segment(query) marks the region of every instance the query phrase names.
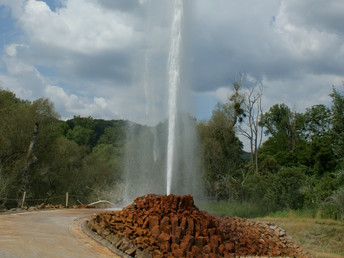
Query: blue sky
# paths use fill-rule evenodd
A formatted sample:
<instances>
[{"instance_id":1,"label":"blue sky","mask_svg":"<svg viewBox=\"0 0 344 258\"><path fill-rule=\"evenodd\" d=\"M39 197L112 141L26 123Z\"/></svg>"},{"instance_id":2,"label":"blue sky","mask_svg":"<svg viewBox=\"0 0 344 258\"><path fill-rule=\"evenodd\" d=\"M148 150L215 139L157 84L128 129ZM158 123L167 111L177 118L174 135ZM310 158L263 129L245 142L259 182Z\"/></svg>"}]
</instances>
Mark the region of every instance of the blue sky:
<instances>
[{"instance_id":1,"label":"blue sky","mask_svg":"<svg viewBox=\"0 0 344 258\"><path fill-rule=\"evenodd\" d=\"M24 0L0 0L0 87L13 91L21 98L32 100L43 97L51 99L62 118L69 118L75 115L90 116L107 119L125 118L142 123L154 123L166 117L167 91L167 64L173 0L52 0L46 1ZM263 107L266 112L274 103L283 103L300 111L315 104L330 104L329 94L333 85L341 89L344 79L344 2L340 0L266 0L262 1L250 0L241 1L213 0L185 0L183 31L183 71L181 95L186 96L181 107L201 119L209 118L216 103L226 100L232 89L231 84L243 72L247 77L247 87L255 82L263 85Z\"/></svg>"}]
</instances>

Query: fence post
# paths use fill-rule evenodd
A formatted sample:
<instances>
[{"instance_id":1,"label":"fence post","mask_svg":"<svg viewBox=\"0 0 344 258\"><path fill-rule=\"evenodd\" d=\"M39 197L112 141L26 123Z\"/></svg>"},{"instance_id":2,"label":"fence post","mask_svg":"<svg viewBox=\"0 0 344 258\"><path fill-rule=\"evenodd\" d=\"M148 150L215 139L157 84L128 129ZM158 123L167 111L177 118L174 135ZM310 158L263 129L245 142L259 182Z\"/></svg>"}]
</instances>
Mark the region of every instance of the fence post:
<instances>
[{"instance_id":1,"label":"fence post","mask_svg":"<svg viewBox=\"0 0 344 258\"><path fill-rule=\"evenodd\" d=\"M23 209L26 196L26 191L24 191L22 199L21 208L22 209Z\"/></svg>"},{"instance_id":2,"label":"fence post","mask_svg":"<svg viewBox=\"0 0 344 258\"><path fill-rule=\"evenodd\" d=\"M68 204L69 200L69 195L67 191L66 194L66 202L65 207L68 208L69 202Z\"/></svg>"}]
</instances>

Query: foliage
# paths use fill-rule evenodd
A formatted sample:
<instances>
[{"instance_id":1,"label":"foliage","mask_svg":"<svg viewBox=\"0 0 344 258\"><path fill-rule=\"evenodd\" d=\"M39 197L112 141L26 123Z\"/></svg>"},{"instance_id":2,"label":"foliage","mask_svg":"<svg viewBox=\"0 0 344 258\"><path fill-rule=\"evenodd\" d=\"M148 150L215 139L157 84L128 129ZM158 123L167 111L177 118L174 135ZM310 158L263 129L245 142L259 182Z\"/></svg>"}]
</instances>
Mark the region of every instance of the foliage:
<instances>
[{"instance_id":1,"label":"foliage","mask_svg":"<svg viewBox=\"0 0 344 258\"><path fill-rule=\"evenodd\" d=\"M238 137L241 122L250 117L248 99L241 90L241 82L234 85L234 92L225 103L218 103L209 120L199 122L197 126L201 153L199 160L190 160L188 155L178 167L182 173L189 162L200 162L199 176L204 179L207 197L212 200L222 200L220 206L230 207L243 216L260 215L262 210L266 211L301 210L321 211L322 216L343 219L344 167L344 94L334 88L331 95L333 104L330 108L320 104L307 108L304 113L297 113L284 104L275 104L264 114L255 120L254 125L264 126L267 139L253 151L255 164L252 164L252 153L243 152L243 144ZM166 148L154 148L155 152L141 153L139 147L144 144L150 144L153 149L156 138L165 147L166 141L164 134L168 125L163 122L154 127L143 126L123 120L104 120L78 116L66 121L59 120L59 115L55 112L53 104L47 99L39 99L32 102L19 99L11 92L0 89L0 206L9 208L15 206L21 184L29 146L32 139L35 123L39 124L37 143L34 148L34 154L37 159L28 173L27 198L34 200L30 204L41 202L52 202L56 196L60 196L68 192L81 202L92 201L96 198L108 197L110 193L117 196L113 200L120 200L123 189L124 158L127 148L133 149L135 158L126 160L135 170L139 165L152 173L166 168L163 159L154 163L155 156L166 157ZM141 181L140 172L135 180ZM188 151L183 150L182 156ZM244 213L241 208L249 212ZM221 209L214 212L221 213Z\"/></svg>"},{"instance_id":2,"label":"foliage","mask_svg":"<svg viewBox=\"0 0 344 258\"><path fill-rule=\"evenodd\" d=\"M344 184L343 180L334 176L337 170L343 168L344 140L344 95L334 89L331 95L334 104L331 109L323 105L316 105L306 109L305 113L297 113L284 104L275 104L263 115L260 123L265 127L265 133L268 137L256 153L258 158L259 173L254 173L249 169L250 165L245 161L236 158L235 154L224 151L229 148L240 153L240 147L235 149L236 143L227 139L235 139L237 134L236 130L230 130L235 108L230 98L226 103L219 104L214 111L210 120L199 124L203 154L204 166L206 171L209 197L219 199L258 203L268 211L299 209L323 209L324 215L328 209L340 219L339 203L341 199L341 190ZM251 103L239 102L244 107ZM241 118L245 118L245 110L242 111ZM233 95L240 96L240 92L236 91ZM229 135L229 131L233 138L220 136ZM236 160L235 164L229 162Z\"/></svg>"},{"instance_id":3,"label":"foliage","mask_svg":"<svg viewBox=\"0 0 344 258\"><path fill-rule=\"evenodd\" d=\"M84 118L77 116L66 122L59 120L59 116L54 110L53 104L47 99L39 99L32 102L19 99L11 92L0 89L0 207L12 207L16 205L25 165L28 150L33 133L35 123L39 124L38 138L33 151L37 160L28 173L27 197L29 205L42 202L52 202L56 196L64 195L67 191L86 202L90 198L95 197L97 192L119 184L121 180L122 158L123 147L125 138L124 133L125 121L113 121L95 120L91 117Z\"/></svg>"},{"instance_id":4,"label":"foliage","mask_svg":"<svg viewBox=\"0 0 344 258\"><path fill-rule=\"evenodd\" d=\"M233 126L234 111L231 105L219 104L216 109L215 109L211 118L208 122L201 122L199 125L199 132L203 156L206 187L210 196L216 199L237 199L236 192L231 190L241 184L243 179L239 169L243 163L243 161L241 157L243 145L236 136Z\"/></svg>"},{"instance_id":5,"label":"foliage","mask_svg":"<svg viewBox=\"0 0 344 258\"><path fill-rule=\"evenodd\" d=\"M342 166L342 165L344 161L344 95L338 91L337 91L334 87L331 95L333 104L332 109L333 116L332 117L332 128L331 133L332 139L333 151L337 159L340 166Z\"/></svg>"}]
</instances>

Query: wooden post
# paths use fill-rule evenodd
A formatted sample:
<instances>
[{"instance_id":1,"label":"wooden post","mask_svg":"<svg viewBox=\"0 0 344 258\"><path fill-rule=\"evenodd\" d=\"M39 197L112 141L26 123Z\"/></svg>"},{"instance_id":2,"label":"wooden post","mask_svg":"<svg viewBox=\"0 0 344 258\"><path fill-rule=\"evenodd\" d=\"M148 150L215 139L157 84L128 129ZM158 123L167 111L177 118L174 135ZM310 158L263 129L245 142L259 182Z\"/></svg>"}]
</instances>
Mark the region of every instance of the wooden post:
<instances>
[{"instance_id":1,"label":"wooden post","mask_svg":"<svg viewBox=\"0 0 344 258\"><path fill-rule=\"evenodd\" d=\"M69 200L69 195L67 191L66 194L66 202L65 207L68 208L69 202L68 204Z\"/></svg>"},{"instance_id":2,"label":"wooden post","mask_svg":"<svg viewBox=\"0 0 344 258\"><path fill-rule=\"evenodd\" d=\"M24 191L22 199L21 208L22 209L23 209L26 196L26 191Z\"/></svg>"}]
</instances>

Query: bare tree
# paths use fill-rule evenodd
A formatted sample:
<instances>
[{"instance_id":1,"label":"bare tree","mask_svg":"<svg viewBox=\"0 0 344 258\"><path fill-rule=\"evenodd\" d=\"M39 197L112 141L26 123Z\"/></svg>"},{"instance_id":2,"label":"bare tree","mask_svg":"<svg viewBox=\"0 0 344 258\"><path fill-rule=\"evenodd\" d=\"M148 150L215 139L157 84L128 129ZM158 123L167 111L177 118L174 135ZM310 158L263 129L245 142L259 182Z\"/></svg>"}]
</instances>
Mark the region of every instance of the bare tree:
<instances>
[{"instance_id":1,"label":"bare tree","mask_svg":"<svg viewBox=\"0 0 344 258\"><path fill-rule=\"evenodd\" d=\"M293 154L295 152L296 140L297 127L296 124L297 116L296 112L296 108L294 106L293 119L292 117L293 121L292 122L293 124L291 132L292 134L291 138L292 140L292 150Z\"/></svg>"},{"instance_id":2,"label":"bare tree","mask_svg":"<svg viewBox=\"0 0 344 258\"><path fill-rule=\"evenodd\" d=\"M28 150L25 165L24 170L21 181L21 186L18 195L19 196L18 201L18 207L20 207L22 201L22 197L24 193L27 189L28 183L29 182L28 178L30 167L37 161L37 157L34 154L34 150L37 140L38 135L39 123L40 122L36 121L34 127L33 137L32 137Z\"/></svg>"},{"instance_id":3,"label":"bare tree","mask_svg":"<svg viewBox=\"0 0 344 258\"><path fill-rule=\"evenodd\" d=\"M238 128L239 132L246 138L249 140L250 146L250 156L251 166L255 173L259 173L258 161L259 149L262 143L263 133L263 127L261 123L261 118L263 113L262 108L262 97L263 91L262 87L257 85L247 90L245 96L245 100L242 105L246 115L246 119L243 120L240 124Z\"/></svg>"}]
</instances>

